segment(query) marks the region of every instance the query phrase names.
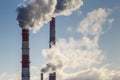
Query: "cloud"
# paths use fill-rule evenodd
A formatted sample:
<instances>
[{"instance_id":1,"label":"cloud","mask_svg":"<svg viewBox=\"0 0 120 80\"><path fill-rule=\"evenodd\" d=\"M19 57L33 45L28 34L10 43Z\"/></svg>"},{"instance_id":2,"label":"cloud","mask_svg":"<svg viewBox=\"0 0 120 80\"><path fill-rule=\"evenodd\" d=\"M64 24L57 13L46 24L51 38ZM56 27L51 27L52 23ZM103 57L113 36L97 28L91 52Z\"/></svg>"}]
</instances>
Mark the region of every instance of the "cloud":
<instances>
[{"instance_id":1,"label":"cloud","mask_svg":"<svg viewBox=\"0 0 120 80\"><path fill-rule=\"evenodd\" d=\"M77 73L76 76L64 79L67 80L119 80L120 78L120 71L111 71L107 69L103 68L97 69L98 68L94 68L90 69Z\"/></svg>"},{"instance_id":2,"label":"cloud","mask_svg":"<svg viewBox=\"0 0 120 80\"><path fill-rule=\"evenodd\" d=\"M78 32L82 34L87 36L90 35L100 35L100 34L102 31L102 26L107 22L109 22L111 24L113 21L113 19L109 19L107 18L111 11L112 10L108 9L99 8L98 10L94 10L91 12L87 13L86 17L81 21L78 28L77 29Z\"/></svg>"},{"instance_id":3,"label":"cloud","mask_svg":"<svg viewBox=\"0 0 120 80\"><path fill-rule=\"evenodd\" d=\"M90 68L85 70L72 74L65 74L59 71L58 73L57 71L57 80L62 80L60 79L65 80L119 80L120 78L120 71L110 70L109 70L105 68ZM18 77L18 74L12 73L11 74L6 72L5 72L3 73L1 73L0 76L0 80L21 80L19 75ZM33 74L35 73L33 72L37 72L35 71L39 72L39 70L37 66L34 66L34 70L33 68L31 72L32 73L31 75L31 80L36 80L40 79L40 75L39 74L35 75L32 75ZM49 80L45 77L49 77L45 75L44 76L44 80Z\"/></svg>"},{"instance_id":4,"label":"cloud","mask_svg":"<svg viewBox=\"0 0 120 80\"><path fill-rule=\"evenodd\" d=\"M20 76L18 74L12 73L11 73L4 72L0 74L0 80L20 80Z\"/></svg>"}]
</instances>

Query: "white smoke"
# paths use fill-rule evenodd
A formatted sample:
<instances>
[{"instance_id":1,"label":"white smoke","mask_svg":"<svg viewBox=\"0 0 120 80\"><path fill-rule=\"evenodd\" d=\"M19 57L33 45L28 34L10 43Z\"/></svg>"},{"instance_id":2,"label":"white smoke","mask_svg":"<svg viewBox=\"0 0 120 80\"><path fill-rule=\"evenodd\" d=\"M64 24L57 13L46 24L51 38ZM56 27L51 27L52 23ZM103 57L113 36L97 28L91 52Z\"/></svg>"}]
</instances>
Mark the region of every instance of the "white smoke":
<instances>
[{"instance_id":1,"label":"white smoke","mask_svg":"<svg viewBox=\"0 0 120 80\"><path fill-rule=\"evenodd\" d=\"M59 39L55 47L54 45L51 49L43 50L43 54L45 58L47 63L51 65L51 66L48 67L51 68L52 68L53 65L56 71L57 68L59 68L63 69L65 67L69 67L67 66L74 68L82 67L83 68L90 67L95 64L98 64L103 60L104 56L103 54L102 56L102 52L99 48L99 44L98 43L99 37L102 31L102 25L108 20L107 17L109 15L109 11L108 11L104 9L100 8L97 10L95 10L87 14L90 14L85 17L87 18L85 18L80 22L80 26L78 26L78 32L79 30L80 34L83 34L83 37L79 39L77 39L77 40L72 37L68 39L70 40L63 39ZM97 15L96 16L92 18L93 15ZM88 37L92 35L92 38ZM49 69L46 70L49 71ZM86 36L87 35L89 36Z\"/></svg>"},{"instance_id":2,"label":"white smoke","mask_svg":"<svg viewBox=\"0 0 120 80\"><path fill-rule=\"evenodd\" d=\"M55 11L55 15L62 15L67 16L71 14L72 14L72 12L80 8L83 4L83 0L57 0L57 3Z\"/></svg>"},{"instance_id":3,"label":"white smoke","mask_svg":"<svg viewBox=\"0 0 120 80\"><path fill-rule=\"evenodd\" d=\"M17 20L18 20L20 27L25 28L27 28L35 30L35 31L40 29L43 25L43 24L48 23L51 19L53 13L55 9L56 3L57 3L56 0L26 0L22 5L17 8L18 14Z\"/></svg>"},{"instance_id":4,"label":"white smoke","mask_svg":"<svg viewBox=\"0 0 120 80\"><path fill-rule=\"evenodd\" d=\"M78 40L78 41L73 38L70 38L68 41L64 39L61 39L57 42L56 47L50 48L52 49L44 50L43 49L43 54L48 64L50 64L53 66L48 66L47 70L46 68L47 71L52 69L53 70L62 69L67 68L65 67L77 68L81 67L82 68L86 68L90 67L95 64L99 64L103 58L104 57L101 53L101 51L97 45L96 44L94 40L90 40L89 38L85 37L83 37L82 40ZM53 69L51 68L55 68Z\"/></svg>"},{"instance_id":5,"label":"white smoke","mask_svg":"<svg viewBox=\"0 0 120 80\"><path fill-rule=\"evenodd\" d=\"M17 8L18 14L17 20L19 25L21 26L19 27L33 29L35 31L39 30L44 24L49 22L53 16L55 16L53 17L62 15L66 16L69 15L74 11L77 9L78 9L83 5L83 1L81 0L26 0Z\"/></svg>"},{"instance_id":6,"label":"white smoke","mask_svg":"<svg viewBox=\"0 0 120 80\"><path fill-rule=\"evenodd\" d=\"M111 11L112 10L109 10L100 8L97 10L93 10L93 11L88 13L86 17L80 22L80 24L77 29L78 33L78 34L82 34L82 38L78 39L76 39L73 37L69 38L68 40L64 39L59 39L56 44L56 46L54 46L50 49L44 49L43 52L42 52L45 58L47 64L46 67L44 67L42 71L45 72L47 72L56 71L57 73L58 80L89 80L114 80L114 76L116 75L120 76L119 73L115 73L111 71L105 71L102 69L100 69L100 70L96 68L92 69L92 67L94 67L99 64L101 64L105 57L104 56L102 53L102 51L99 47L99 44L98 44L100 36L103 31L103 26L107 21L110 25L111 23L111 21L109 21L114 19L109 19L108 17ZM104 77L108 74L108 75L112 77ZM71 72L66 71L68 70L71 70ZM47 66L49 64L52 66ZM115 75L110 75L113 74ZM107 70L106 68L105 70ZM118 80L117 78L116 80ZM63 76L65 77L62 77ZM71 76L73 77L70 77Z\"/></svg>"}]
</instances>

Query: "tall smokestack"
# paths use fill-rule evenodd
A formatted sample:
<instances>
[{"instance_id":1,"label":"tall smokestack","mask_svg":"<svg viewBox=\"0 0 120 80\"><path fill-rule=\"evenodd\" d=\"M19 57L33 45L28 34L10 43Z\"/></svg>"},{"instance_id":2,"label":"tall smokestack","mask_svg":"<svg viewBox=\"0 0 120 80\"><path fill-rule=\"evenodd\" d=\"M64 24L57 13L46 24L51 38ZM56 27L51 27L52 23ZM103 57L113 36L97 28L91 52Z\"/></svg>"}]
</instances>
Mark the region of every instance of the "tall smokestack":
<instances>
[{"instance_id":1,"label":"tall smokestack","mask_svg":"<svg viewBox=\"0 0 120 80\"><path fill-rule=\"evenodd\" d=\"M49 75L49 80L56 80L56 73L55 72L50 74Z\"/></svg>"},{"instance_id":2,"label":"tall smokestack","mask_svg":"<svg viewBox=\"0 0 120 80\"><path fill-rule=\"evenodd\" d=\"M49 43L49 47L50 49L52 45L55 45L55 18L53 16L52 19L50 22L50 39Z\"/></svg>"},{"instance_id":3,"label":"tall smokestack","mask_svg":"<svg viewBox=\"0 0 120 80\"><path fill-rule=\"evenodd\" d=\"M52 19L50 22L50 36L49 47L50 49L53 45L54 47L56 42L55 37L55 18L53 16ZM50 73L49 76L49 80L56 80L56 72L52 73Z\"/></svg>"},{"instance_id":4,"label":"tall smokestack","mask_svg":"<svg viewBox=\"0 0 120 80\"><path fill-rule=\"evenodd\" d=\"M43 73L41 73L41 80L43 80Z\"/></svg>"},{"instance_id":5,"label":"tall smokestack","mask_svg":"<svg viewBox=\"0 0 120 80\"><path fill-rule=\"evenodd\" d=\"M29 30L27 29L22 29L22 63L21 61L22 65L22 72L21 77L22 75L22 80L30 80L30 76L29 67L30 69L29 64L30 63L29 56Z\"/></svg>"}]
</instances>

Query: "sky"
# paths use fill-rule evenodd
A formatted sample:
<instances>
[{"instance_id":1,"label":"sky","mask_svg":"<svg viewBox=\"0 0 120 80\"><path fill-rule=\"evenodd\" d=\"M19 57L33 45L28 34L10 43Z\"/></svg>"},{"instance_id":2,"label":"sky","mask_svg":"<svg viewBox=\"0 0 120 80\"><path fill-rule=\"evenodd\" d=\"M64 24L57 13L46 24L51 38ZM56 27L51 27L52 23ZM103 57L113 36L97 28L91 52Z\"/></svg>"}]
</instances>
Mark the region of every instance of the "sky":
<instances>
[{"instance_id":1,"label":"sky","mask_svg":"<svg viewBox=\"0 0 120 80\"><path fill-rule=\"evenodd\" d=\"M41 67L47 63L45 62L53 64L55 63L55 66L58 67L56 71L58 72L58 80L62 80L60 79L67 80L119 80L120 78L120 45L119 40L120 42L120 26L119 28L120 22L120 0L83 0L83 5L78 9L74 11L69 15L61 15L57 14L56 19L56 38L57 46L52 48L53 49L48 49L49 47L49 22L48 22L41 27L39 31L38 29L35 34L33 30L30 31L30 58L31 64L30 62L31 70L31 80L39 80ZM20 64L22 52L21 49L22 45L21 32L21 27L17 24L17 20L16 20L18 12L17 13L16 9L21 2L22 4L22 0L1 0L0 3L0 27L0 62L0 80L13 80L20 79L21 67L21 62ZM64 66L60 67L57 65L62 65L61 64ZM52 58L47 57L50 55ZM53 54L54 50L56 53ZM60 64L59 61L63 62ZM73 75L74 77L70 76ZM45 22L40 22L43 23Z\"/></svg>"}]
</instances>

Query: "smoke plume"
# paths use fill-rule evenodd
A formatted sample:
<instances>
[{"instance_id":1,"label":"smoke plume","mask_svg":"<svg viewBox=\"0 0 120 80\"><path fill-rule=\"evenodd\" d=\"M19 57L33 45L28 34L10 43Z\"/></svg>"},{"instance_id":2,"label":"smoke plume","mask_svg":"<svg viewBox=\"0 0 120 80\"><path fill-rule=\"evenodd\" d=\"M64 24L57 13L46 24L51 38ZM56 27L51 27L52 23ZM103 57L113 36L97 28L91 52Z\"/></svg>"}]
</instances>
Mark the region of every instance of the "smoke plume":
<instances>
[{"instance_id":1,"label":"smoke plume","mask_svg":"<svg viewBox=\"0 0 120 80\"><path fill-rule=\"evenodd\" d=\"M72 12L78 9L83 5L83 1L81 0L57 0L57 3L56 8L54 13L56 14L54 15L62 15L67 16L71 14L72 14Z\"/></svg>"},{"instance_id":2,"label":"smoke plume","mask_svg":"<svg viewBox=\"0 0 120 80\"><path fill-rule=\"evenodd\" d=\"M39 30L43 25L43 24L48 23L51 19L51 17L55 9L56 4L56 0L27 0L17 8L18 14L17 20L18 20L20 27L25 28L27 28L35 30Z\"/></svg>"},{"instance_id":3,"label":"smoke plume","mask_svg":"<svg viewBox=\"0 0 120 80\"><path fill-rule=\"evenodd\" d=\"M104 56L102 53L102 51L99 47L99 44L98 44L100 36L103 31L103 25L110 20L112 20L108 18L108 17L110 13L110 10L106 10L106 9L99 8L98 10L93 10L93 11L88 13L84 19L80 22L78 27L77 28L78 35L79 34L83 36L79 39L75 39L74 37L69 38L68 40L64 39L59 39L56 44L56 46L54 46L50 49L44 49L42 52L45 58L47 65L41 70L44 72L58 71L59 72L57 73L61 73L60 71L64 71L62 73L67 73L66 72L67 69L73 70L78 69L77 71L79 71L79 69L86 69L90 68L96 65L101 64L105 57ZM94 17L92 16L97 15ZM110 22L109 24L111 24Z\"/></svg>"},{"instance_id":4,"label":"smoke plume","mask_svg":"<svg viewBox=\"0 0 120 80\"><path fill-rule=\"evenodd\" d=\"M61 55L59 49L57 49L54 45L52 48L47 50L43 50L43 54L47 62L47 64L40 70L43 72L47 72L56 71L57 69L61 69L62 68L64 63L63 60L64 58L65 60L65 57ZM57 53L57 54L56 55L56 53Z\"/></svg>"},{"instance_id":5,"label":"smoke plume","mask_svg":"<svg viewBox=\"0 0 120 80\"><path fill-rule=\"evenodd\" d=\"M83 1L81 0L26 0L19 6L18 6L17 10L18 14L17 19L18 23L20 26L20 27L24 28L33 29L35 31L40 29L44 24L49 22L53 16L55 16L53 17L62 15L66 16L69 15L74 11L77 9L78 9L83 5Z\"/></svg>"}]
</instances>

